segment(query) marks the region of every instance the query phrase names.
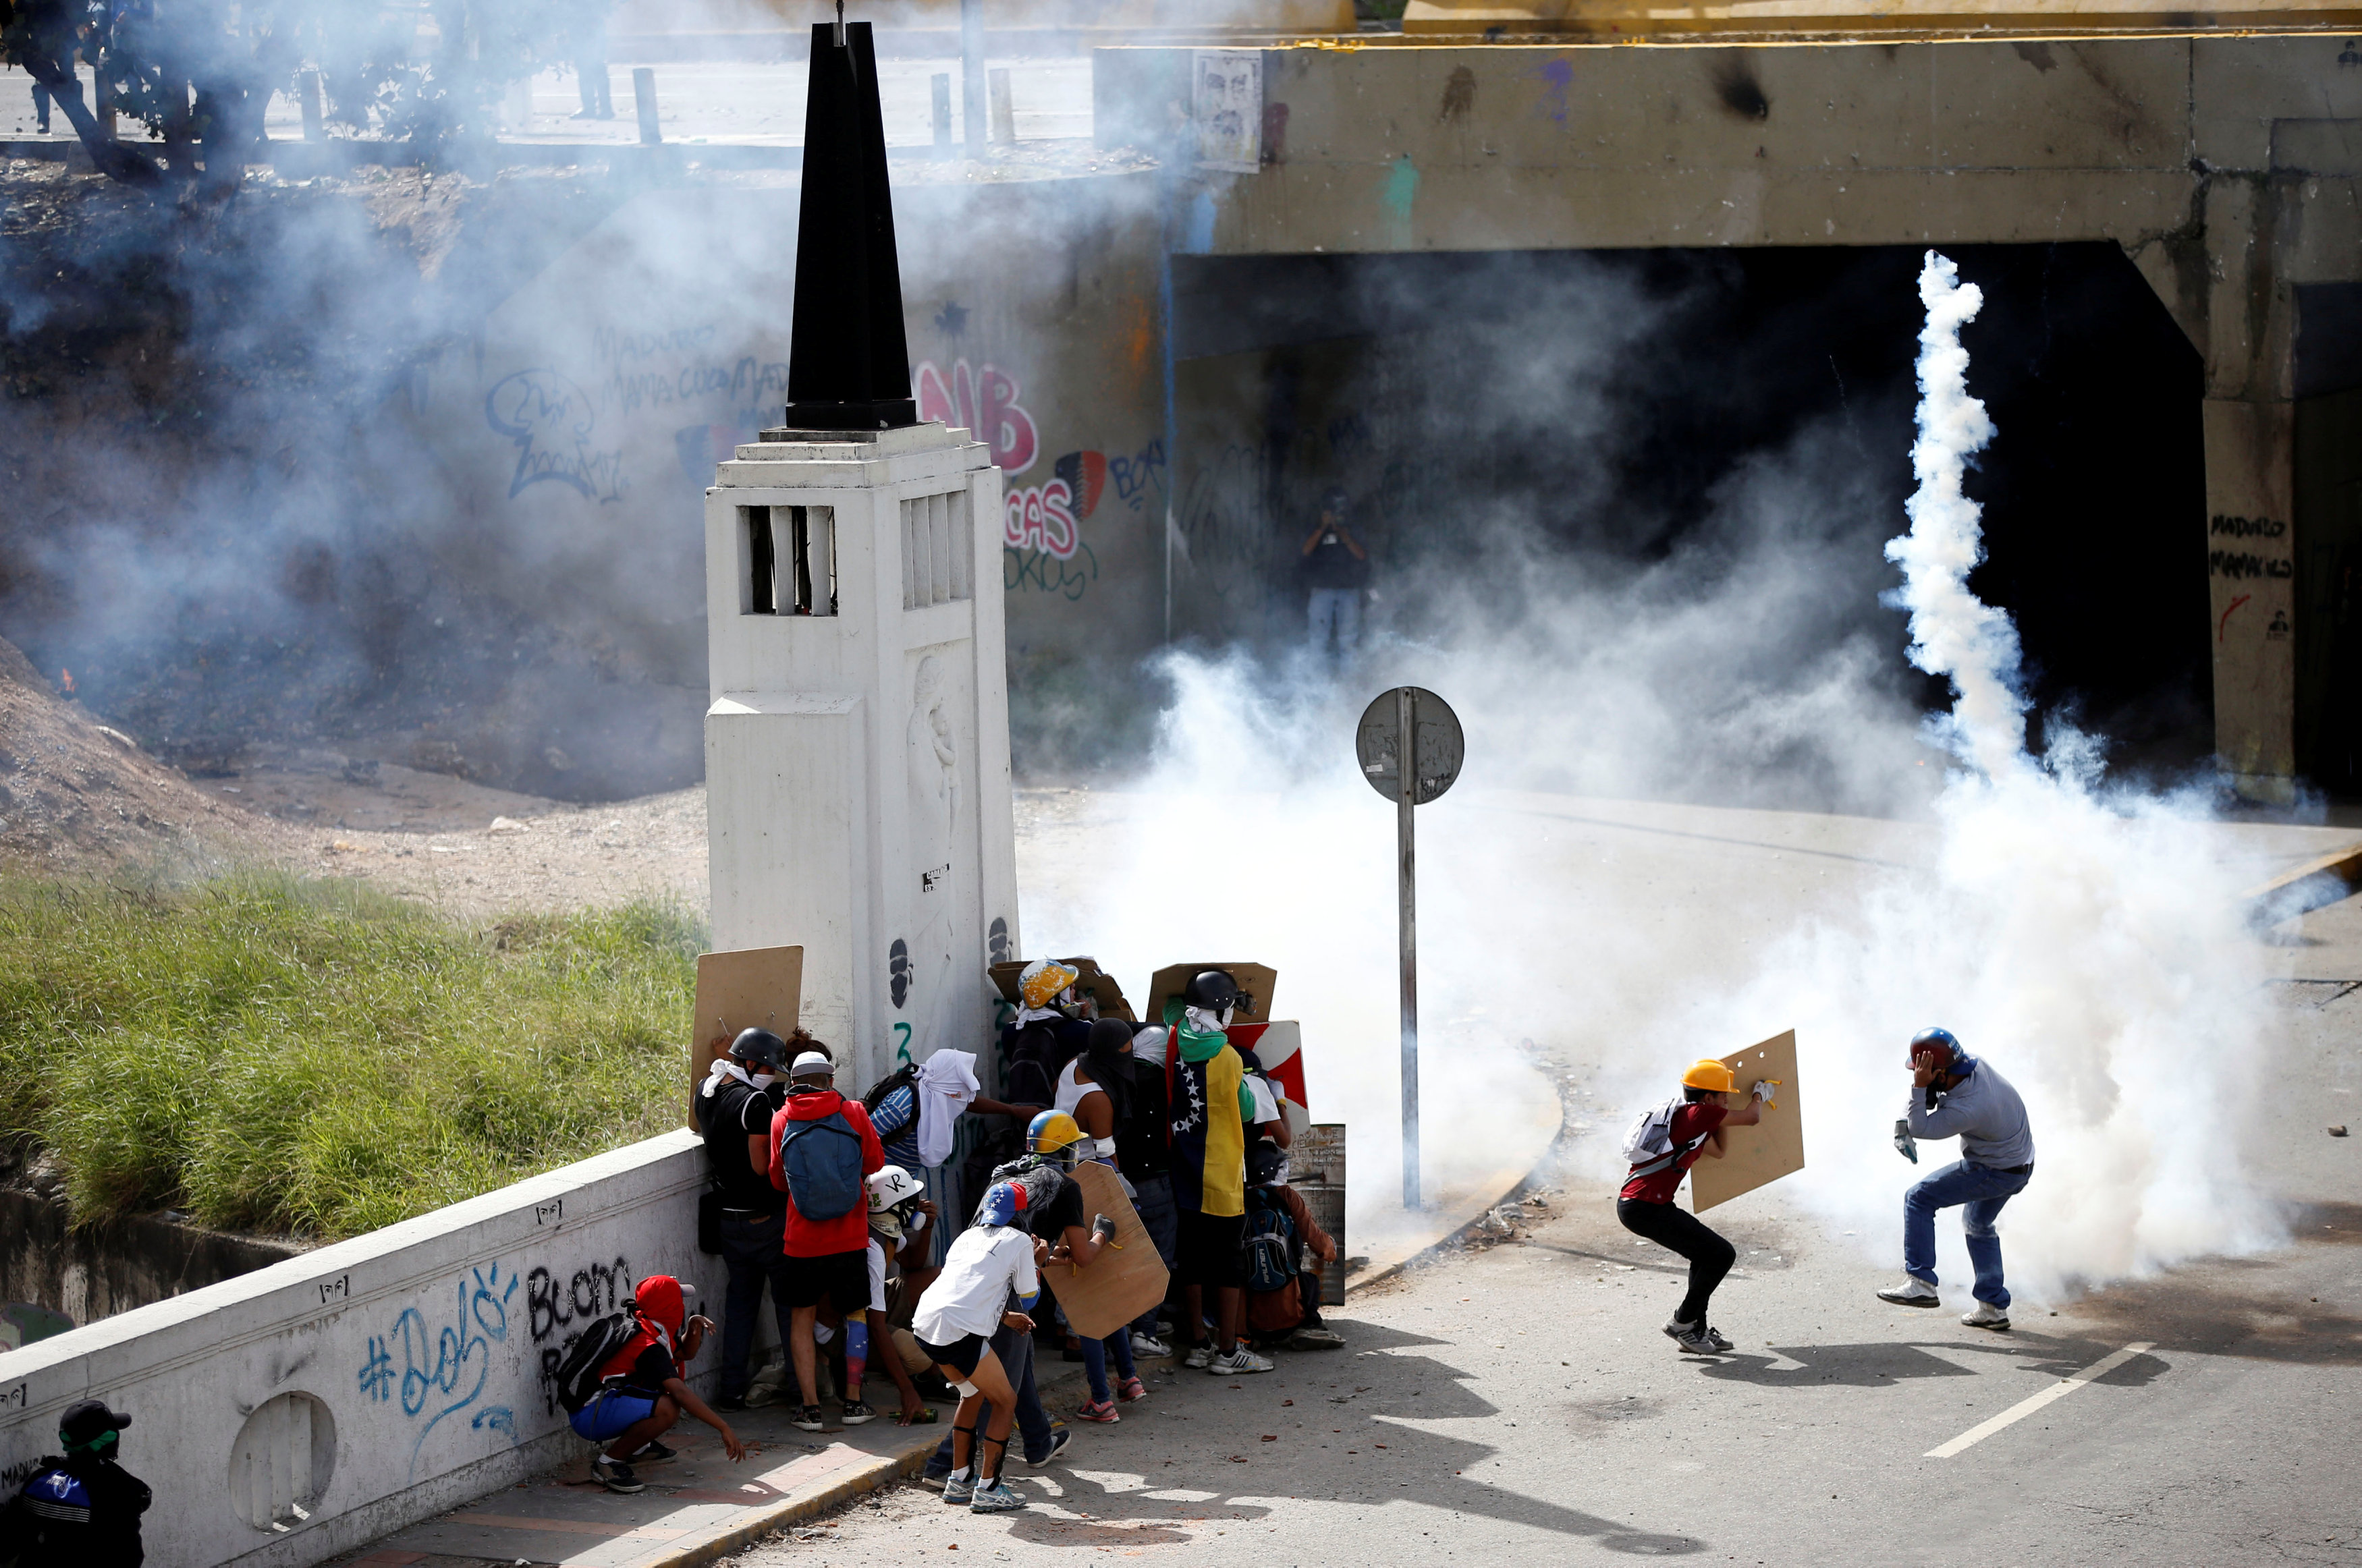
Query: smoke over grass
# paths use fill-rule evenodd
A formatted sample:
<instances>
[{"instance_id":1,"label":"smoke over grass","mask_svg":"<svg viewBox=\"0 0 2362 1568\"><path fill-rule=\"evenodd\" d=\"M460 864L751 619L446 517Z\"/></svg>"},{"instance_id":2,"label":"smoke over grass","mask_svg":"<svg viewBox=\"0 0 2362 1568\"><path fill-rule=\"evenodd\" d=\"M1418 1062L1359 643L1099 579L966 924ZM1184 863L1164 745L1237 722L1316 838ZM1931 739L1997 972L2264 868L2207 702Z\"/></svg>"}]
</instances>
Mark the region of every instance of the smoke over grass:
<instances>
[{"instance_id":1,"label":"smoke over grass","mask_svg":"<svg viewBox=\"0 0 2362 1568\"><path fill-rule=\"evenodd\" d=\"M1141 973L1179 956L1257 958L1279 968L1277 1012L1303 1020L1314 1116L1351 1123L1357 1233L1384 1221L1394 1183L1396 1104L1393 812L1353 772L1351 726L1369 696L1407 680L1443 693L1468 730L1468 764L1452 794L1418 813L1425 1167L1431 1185L1487 1168L1515 1098L1545 1092L1516 1066L1523 1040L1582 1068L1593 1121L1580 1155L1603 1180L1616 1174L1615 1135L1698 1055L1724 1055L1793 1026L1799 1032L1809 1166L1773 1193L1859 1236L1864 1264L1898 1267L1902 1191L1917 1175L1886 1141L1907 1091L1903 1043L1937 1021L2021 1088L2032 1110L2040 1169L2002 1221L2013 1286L2031 1302L2208 1252L2263 1246L2278 1234L2268 1204L2242 1176L2237 1140L2268 1043L2224 844L2201 790L2150 795L2103 781L2101 742L2052 723L2042 756L2028 755L2014 628L1966 587L1981 554L1979 513L1960 481L1992 425L1968 390L1959 331L1978 302L1931 261L1911 531L1880 552L1904 496L1818 425L1734 467L1666 554L1645 564L1517 547L1540 525L1510 515L1485 543L1515 589L1444 594L1418 638L1396 634L1341 673L1306 655L1177 657L1153 765L1137 790L1101 800L1093 864L1049 868L1028 885L1028 944ZM1924 717L1893 611L1907 613L1912 659L1960 694L1949 712ZM1948 1285L1968 1281L1955 1225L1940 1256Z\"/></svg>"}]
</instances>

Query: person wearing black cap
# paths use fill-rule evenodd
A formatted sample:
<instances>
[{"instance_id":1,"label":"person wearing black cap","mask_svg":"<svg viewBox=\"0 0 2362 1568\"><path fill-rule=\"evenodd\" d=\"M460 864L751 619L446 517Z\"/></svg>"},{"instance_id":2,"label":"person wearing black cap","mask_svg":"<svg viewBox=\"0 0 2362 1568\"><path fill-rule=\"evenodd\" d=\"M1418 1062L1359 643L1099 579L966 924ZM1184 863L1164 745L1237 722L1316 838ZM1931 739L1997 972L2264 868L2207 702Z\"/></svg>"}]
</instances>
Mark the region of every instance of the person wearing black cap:
<instances>
[{"instance_id":1,"label":"person wearing black cap","mask_svg":"<svg viewBox=\"0 0 2362 1568\"><path fill-rule=\"evenodd\" d=\"M788 1263L781 1252L787 1199L768 1179L769 1133L773 1114L784 1101L788 1043L768 1029L745 1028L713 1062L694 1103L706 1150L712 1189L705 1200L720 1209L714 1239L727 1271L717 1408L744 1410L750 1381L749 1360L766 1283L769 1283L782 1345L789 1343L790 1316L785 1282Z\"/></svg>"},{"instance_id":2,"label":"person wearing black cap","mask_svg":"<svg viewBox=\"0 0 2362 1568\"><path fill-rule=\"evenodd\" d=\"M115 1412L99 1400L83 1400L66 1408L59 1428L63 1455L42 1457L8 1507L0 1556L13 1551L17 1568L138 1568L144 1561L140 1518L151 1502L150 1489L116 1463L118 1433L131 1424L131 1417Z\"/></svg>"}]
</instances>

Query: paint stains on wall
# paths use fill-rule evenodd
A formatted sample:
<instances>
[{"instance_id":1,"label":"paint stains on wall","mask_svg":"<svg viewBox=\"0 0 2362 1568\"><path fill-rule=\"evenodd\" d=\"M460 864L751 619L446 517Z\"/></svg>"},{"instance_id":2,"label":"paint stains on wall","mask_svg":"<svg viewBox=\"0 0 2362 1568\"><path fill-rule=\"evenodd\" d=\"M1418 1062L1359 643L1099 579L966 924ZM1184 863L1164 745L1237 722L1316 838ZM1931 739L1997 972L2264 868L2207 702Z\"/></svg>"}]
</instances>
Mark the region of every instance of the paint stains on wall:
<instances>
[{"instance_id":1,"label":"paint stains on wall","mask_svg":"<svg viewBox=\"0 0 2362 1568\"><path fill-rule=\"evenodd\" d=\"M1561 56L1543 62L1534 72L1542 83L1542 91L1536 105L1536 113L1562 127L1566 124L1569 109L1569 92L1573 72L1572 60Z\"/></svg>"},{"instance_id":2,"label":"paint stains on wall","mask_svg":"<svg viewBox=\"0 0 2362 1568\"><path fill-rule=\"evenodd\" d=\"M1454 67L1447 80L1439 108L1438 118L1442 124L1464 122L1473 110L1476 94L1475 75L1468 66Z\"/></svg>"}]
</instances>

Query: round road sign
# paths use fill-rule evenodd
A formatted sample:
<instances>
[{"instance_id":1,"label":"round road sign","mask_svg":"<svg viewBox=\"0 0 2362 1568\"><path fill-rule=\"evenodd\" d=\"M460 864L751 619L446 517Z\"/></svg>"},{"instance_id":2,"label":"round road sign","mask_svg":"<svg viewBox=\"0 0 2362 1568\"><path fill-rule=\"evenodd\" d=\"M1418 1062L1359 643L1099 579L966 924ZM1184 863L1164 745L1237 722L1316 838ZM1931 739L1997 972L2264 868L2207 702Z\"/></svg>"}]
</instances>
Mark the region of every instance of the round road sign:
<instances>
[{"instance_id":1,"label":"round road sign","mask_svg":"<svg viewBox=\"0 0 2362 1568\"><path fill-rule=\"evenodd\" d=\"M1363 774L1376 792L1391 801L1405 798L1398 762L1406 710L1415 740L1410 804L1426 804L1442 796L1456 779L1464 759L1464 738L1459 720L1451 706L1436 693L1416 687L1403 687L1383 692L1364 710L1356 731L1356 754Z\"/></svg>"}]
</instances>

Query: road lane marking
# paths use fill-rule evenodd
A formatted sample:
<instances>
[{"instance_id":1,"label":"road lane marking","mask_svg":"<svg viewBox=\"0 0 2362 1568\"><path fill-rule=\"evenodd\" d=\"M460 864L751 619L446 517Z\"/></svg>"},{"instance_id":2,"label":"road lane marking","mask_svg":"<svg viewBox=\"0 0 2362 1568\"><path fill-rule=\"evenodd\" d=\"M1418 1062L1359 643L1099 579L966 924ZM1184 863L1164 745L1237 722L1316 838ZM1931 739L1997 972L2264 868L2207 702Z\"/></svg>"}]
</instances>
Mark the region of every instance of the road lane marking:
<instances>
[{"instance_id":1,"label":"road lane marking","mask_svg":"<svg viewBox=\"0 0 2362 1568\"><path fill-rule=\"evenodd\" d=\"M1948 1458L1955 1455L2153 1348L2153 1342L2138 1342L2126 1346L2002 1412L1923 1455L1931 1458Z\"/></svg>"}]
</instances>

